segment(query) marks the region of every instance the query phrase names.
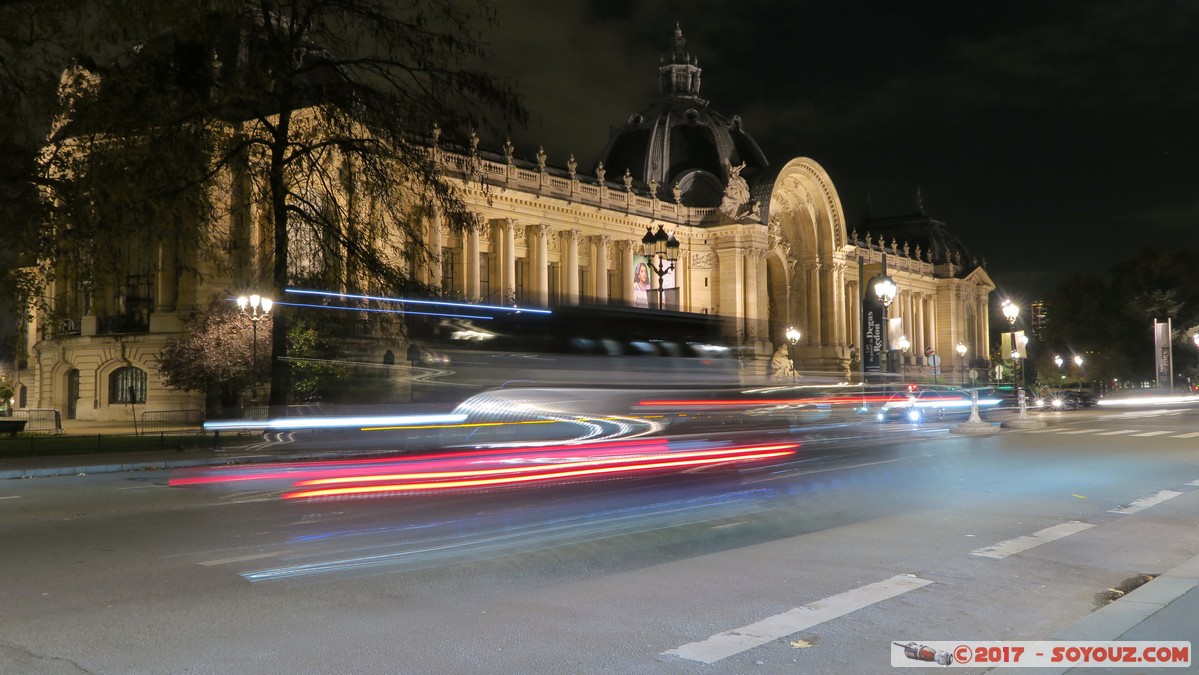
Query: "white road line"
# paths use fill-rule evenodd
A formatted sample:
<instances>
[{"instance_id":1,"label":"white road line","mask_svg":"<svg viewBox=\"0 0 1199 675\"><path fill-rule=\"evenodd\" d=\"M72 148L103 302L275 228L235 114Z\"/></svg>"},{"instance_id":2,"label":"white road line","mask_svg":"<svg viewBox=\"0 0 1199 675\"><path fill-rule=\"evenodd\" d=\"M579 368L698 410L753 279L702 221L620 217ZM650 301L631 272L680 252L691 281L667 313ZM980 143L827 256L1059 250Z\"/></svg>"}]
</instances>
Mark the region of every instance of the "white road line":
<instances>
[{"instance_id":1,"label":"white road line","mask_svg":"<svg viewBox=\"0 0 1199 675\"><path fill-rule=\"evenodd\" d=\"M927 585L934 582L909 575L897 575L887 580L867 585L802 606L746 626L715 635L703 641L691 643L663 653L709 664L850 613L857 610Z\"/></svg>"},{"instance_id":2,"label":"white road line","mask_svg":"<svg viewBox=\"0 0 1199 675\"><path fill-rule=\"evenodd\" d=\"M1199 437L1199 432L1190 432L1188 433L1178 434L1170 437L1175 438L1183 439Z\"/></svg>"},{"instance_id":3,"label":"white road line","mask_svg":"<svg viewBox=\"0 0 1199 675\"><path fill-rule=\"evenodd\" d=\"M1148 432L1133 434L1133 437L1148 437L1159 436L1172 433L1172 431L1152 431Z\"/></svg>"},{"instance_id":4,"label":"white road line","mask_svg":"<svg viewBox=\"0 0 1199 675\"><path fill-rule=\"evenodd\" d=\"M1119 509L1112 509L1108 511L1112 513L1129 514L1135 513L1183 494L1180 492L1169 490L1162 490L1151 496L1135 500L1130 504Z\"/></svg>"},{"instance_id":5,"label":"white road line","mask_svg":"<svg viewBox=\"0 0 1199 675\"><path fill-rule=\"evenodd\" d=\"M1199 486L1199 480L1195 480L1186 484L1186 485L1193 486Z\"/></svg>"},{"instance_id":6,"label":"white road line","mask_svg":"<svg viewBox=\"0 0 1199 675\"><path fill-rule=\"evenodd\" d=\"M1061 435L1072 435L1085 434L1097 432L1102 430L1098 428L1092 428L1088 429L1065 431L1061 432Z\"/></svg>"},{"instance_id":7,"label":"white road line","mask_svg":"<svg viewBox=\"0 0 1199 675\"><path fill-rule=\"evenodd\" d=\"M1102 432L1095 435L1099 436L1107 436L1127 434L1134 433L1140 430L1138 429L1125 429L1121 430Z\"/></svg>"},{"instance_id":8,"label":"white road line","mask_svg":"<svg viewBox=\"0 0 1199 675\"><path fill-rule=\"evenodd\" d=\"M1042 429L1028 430L1024 433L1034 434L1051 433L1059 431L1059 429L1050 427L1051 428Z\"/></svg>"},{"instance_id":9,"label":"white road line","mask_svg":"<svg viewBox=\"0 0 1199 675\"><path fill-rule=\"evenodd\" d=\"M1031 534L1004 541L992 546L973 551L972 555L982 557L1001 559L1009 556L1090 528L1096 525L1077 521L1070 521L1065 523L1049 527Z\"/></svg>"}]
</instances>

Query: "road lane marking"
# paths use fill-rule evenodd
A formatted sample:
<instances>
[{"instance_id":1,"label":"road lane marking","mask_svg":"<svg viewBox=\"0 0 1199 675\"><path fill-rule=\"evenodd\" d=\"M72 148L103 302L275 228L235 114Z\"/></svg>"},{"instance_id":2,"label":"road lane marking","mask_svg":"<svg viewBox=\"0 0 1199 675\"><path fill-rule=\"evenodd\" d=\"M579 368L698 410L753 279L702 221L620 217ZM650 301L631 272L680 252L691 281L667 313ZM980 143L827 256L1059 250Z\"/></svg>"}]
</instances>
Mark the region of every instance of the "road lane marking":
<instances>
[{"instance_id":1,"label":"road lane marking","mask_svg":"<svg viewBox=\"0 0 1199 675\"><path fill-rule=\"evenodd\" d=\"M975 550L970 555L1000 559L1085 530L1096 525L1077 521L1070 521L1040 530L1031 535L1027 535L1004 541L989 547Z\"/></svg>"},{"instance_id":2,"label":"road lane marking","mask_svg":"<svg viewBox=\"0 0 1199 675\"><path fill-rule=\"evenodd\" d=\"M1193 481L1189 482L1185 485L1194 486L1199 486L1199 480L1195 480Z\"/></svg>"},{"instance_id":3,"label":"road lane marking","mask_svg":"<svg viewBox=\"0 0 1199 675\"><path fill-rule=\"evenodd\" d=\"M1121 430L1102 432L1095 435L1099 436L1107 436L1127 434L1134 433L1140 430L1138 429L1125 429Z\"/></svg>"},{"instance_id":4,"label":"road lane marking","mask_svg":"<svg viewBox=\"0 0 1199 675\"><path fill-rule=\"evenodd\" d=\"M1135 500L1128 505L1118 509L1112 509L1108 511L1112 513L1129 514L1135 513L1183 494L1182 492L1167 490L1162 490L1151 496Z\"/></svg>"},{"instance_id":5,"label":"road lane marking","mask_svg":"<svg viewBox=\"0 0 1199 675\"><path fill-rule=\"evenodd\" d=\"M1050 427L1050 428L1043 429L1027 430L1026 433L1033 434L1052 433L1060 430L1059 429Z\"/></svg>"},{"instance_id":6,"label":"road lane marking","mask_svg":"<svg viewBox=\"0 0 1199 675\"><path fill-rule=\"evenodd\" d=\"M1101 431L1101 429L1097 428L1088 429L1065 431L1061 432L1061 435L1071 435L1086 434Z\"/></svg>"},{"instance_id":7,"label":"road lane marking","mask_svg":"<svg viewBox=\"0 0 1199 675\"><path fill-rule=\"evenodd\" d=\"M1188 433L1178 434L1171 437L1174 438L1185 439L1199 437L1199 432L1190 432Z\"/></svg>"},{"instance_id":8,"label":"road lane marking","mask_svg":"<svg viewBox=\"0 0 1199 675\"><path fill-rule=\"evenodd\" d=\"M934 582L909 575L897 575L887 580L867 585L811 603L737 629L714 635L703 641L691 643L662 653L708 664L784 637L929 584Z\"/></svg>"},{"instance_id":9,"label":"road lane marking","mask_svg":"<svg viewBox=\"0 0 1199 675\"><path fill-rule=\"evenodd\" d=\"M1172 431L1151 431L1148 432L1133 434L1133 437L1150 437L1163 435L1172 433Z\"/></svg>"}]
</instances>

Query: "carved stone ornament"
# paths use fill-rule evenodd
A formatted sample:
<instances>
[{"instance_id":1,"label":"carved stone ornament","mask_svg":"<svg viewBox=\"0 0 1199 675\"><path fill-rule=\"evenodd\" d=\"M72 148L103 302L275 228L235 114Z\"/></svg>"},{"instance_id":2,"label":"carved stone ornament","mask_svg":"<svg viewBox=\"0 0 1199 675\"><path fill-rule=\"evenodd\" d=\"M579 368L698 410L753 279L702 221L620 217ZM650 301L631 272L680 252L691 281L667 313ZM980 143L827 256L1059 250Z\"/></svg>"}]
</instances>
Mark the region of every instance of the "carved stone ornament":
<instances>
[{"instance_id":1,"label":"carved stone ornament","mask_svg":"<svg viewBox=\"0 0 1199 675\"><path fill-rule=\"evenodd\" d=\"M432 143L435 147L438 143L440 138L441 132L440 126L436 123L434 123L432 129L431 135L432 139Z\"/></svg>"},{"instance_id":2,"label":"carved stone ornament","mask_svg":"<svg viewBox=\"0 0 1199 675\"><path fill-rule=\"evenodd\" d=\"M560 250L560 240L559 233L555 231L548 233L547 240L547 250L556 252Z\"/></svg>"},{"instance_id":3,"label":"carved stone ornament","mask_svg":"<svg viewBox=\"0 0 1199 675\"><path fill-rule=\"evenodd\" d=\"M504 143L503 150L505 158L505 162L508 164L512 164L513 159L514 147L509 137Z\"/></svg>"},{"instance_id":4,"label":"carved stone ornament","mask_svg":"<svg viewBox=\"0 0 1199 675\"><path fill-rule=\"evenodd\" d=\"M576 175L577 165L573 152L569 157L567 164L568 173L571 179L575 179Z\"/></svg>"},{"instance_id":5,"label":"carved stone ornament","mask_svg":"<svg viewBox=\"0 0 1199 675\"><path fill-rule=\"evenodd\" d=\"M547 156L542 146L540 145L536 156L538 168L539 172L544 172L546 168L546 162Z\"/></svg>"},{"instance_id":6,"label":"carved stone ornament","mask_svg":"<svg viewBox=\"0 0 1199 675\"><path fill-rule=\"evenodd\" d=\"M630 171L627 167L625 173L622 178L625 192L628 192L632 190L633 179Z\"/></svg>"},{"instance_id":7,"label":"carved stone ornament","mask_svg":"<svg viewBox=\"0 0 1199 675\"><path fill-rule=\"evenodd\" d=\"M472 155L477 154L478 146L480 141L479 137L476 132L472 129L470 133L469 138L470 150Z\"/></svg>"},{"instance_id":8,"label":"carved stone ornament","mask_svg":"<svg viewBox=\"0 0 1199 675\"><path fill-rule=\"evenodd\" d=\"M604 184L606 171L602 161L597 163L595 170L595 175L598 181L602 186L603 182Z\"/></svg>"},{"instance_id":9,"label":"carved stone ornament","mask_svg":"<svg viewBox=\"0 0 1199 675\"><path fill-rule=\"evenodd\" d=\"M694 269L714 269L716 264L716 257L714 253L704 253L692 252L690 267Z\"/></svg>"},{"instance_id":10,"label":"carved stone ornament","mask_svg":"<svg viewBox=\"0 0 1199 675\"><path fill-rule=\"evenodd\" d=\"M732 166L730 162L726 159L725 168L728 179L723 199L719 207L720 212L732 219L738 219L749 215L753 208L751 201L751 194L746 180L740 176L740 172L746 167L744 162L737 166Z\"/></svg>"}]
</instances>

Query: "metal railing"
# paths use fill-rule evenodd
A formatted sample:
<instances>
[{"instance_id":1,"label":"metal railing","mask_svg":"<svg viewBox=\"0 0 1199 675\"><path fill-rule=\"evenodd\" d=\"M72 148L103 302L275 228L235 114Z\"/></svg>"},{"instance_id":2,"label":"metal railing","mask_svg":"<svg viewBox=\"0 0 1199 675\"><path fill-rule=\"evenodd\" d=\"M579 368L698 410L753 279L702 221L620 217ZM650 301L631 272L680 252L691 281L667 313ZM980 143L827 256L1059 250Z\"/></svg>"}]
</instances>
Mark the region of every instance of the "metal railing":
<instances>
[{"instance_id":1,"label":"metal railing","mask_svg":"<svg viewBox=\"0 0 1199 675\"><path fill-rule=\"evenodd\" d=\"M177 434L203 434L204 413L200 410L194 409L184 409L182 410L148 411L142 413L140 426L137 430L138 435Z\"/></svg>"},{"instance_id":2,"label":"metal railing","mask_svg":"<svg viewBox=\"0 0 1199 675\"><path fill-rule=\"evenodd\" d=\"M58 433L63 433L60 412L56 409L33 409L19 409L12 411L12 418L17 419L24 419L28 421L24 430Z\"/></svg>"}]
</instances>

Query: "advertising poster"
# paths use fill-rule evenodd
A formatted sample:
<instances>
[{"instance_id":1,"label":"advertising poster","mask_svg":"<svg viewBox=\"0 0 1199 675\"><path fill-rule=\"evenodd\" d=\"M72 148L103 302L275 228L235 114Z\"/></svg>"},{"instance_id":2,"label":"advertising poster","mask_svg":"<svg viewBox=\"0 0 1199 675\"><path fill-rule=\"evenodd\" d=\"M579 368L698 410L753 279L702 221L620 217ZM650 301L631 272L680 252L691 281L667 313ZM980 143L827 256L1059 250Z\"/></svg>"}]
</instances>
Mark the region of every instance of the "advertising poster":
<instances>
[{"instance_id":1,"label":"advertising poster","mask_svg":"<svg viewBox=\"0 0 1199 675\"><path fill-rule=\"evenodd\" d=\"M633 302L634 307L673 309L678 309L678 292L676 280L676 270L670 269L661 279L662 292L659 291L658 278L654 268L654 261L652 257L637 255L634 259Z\"/></svg>"}]
</instances>

